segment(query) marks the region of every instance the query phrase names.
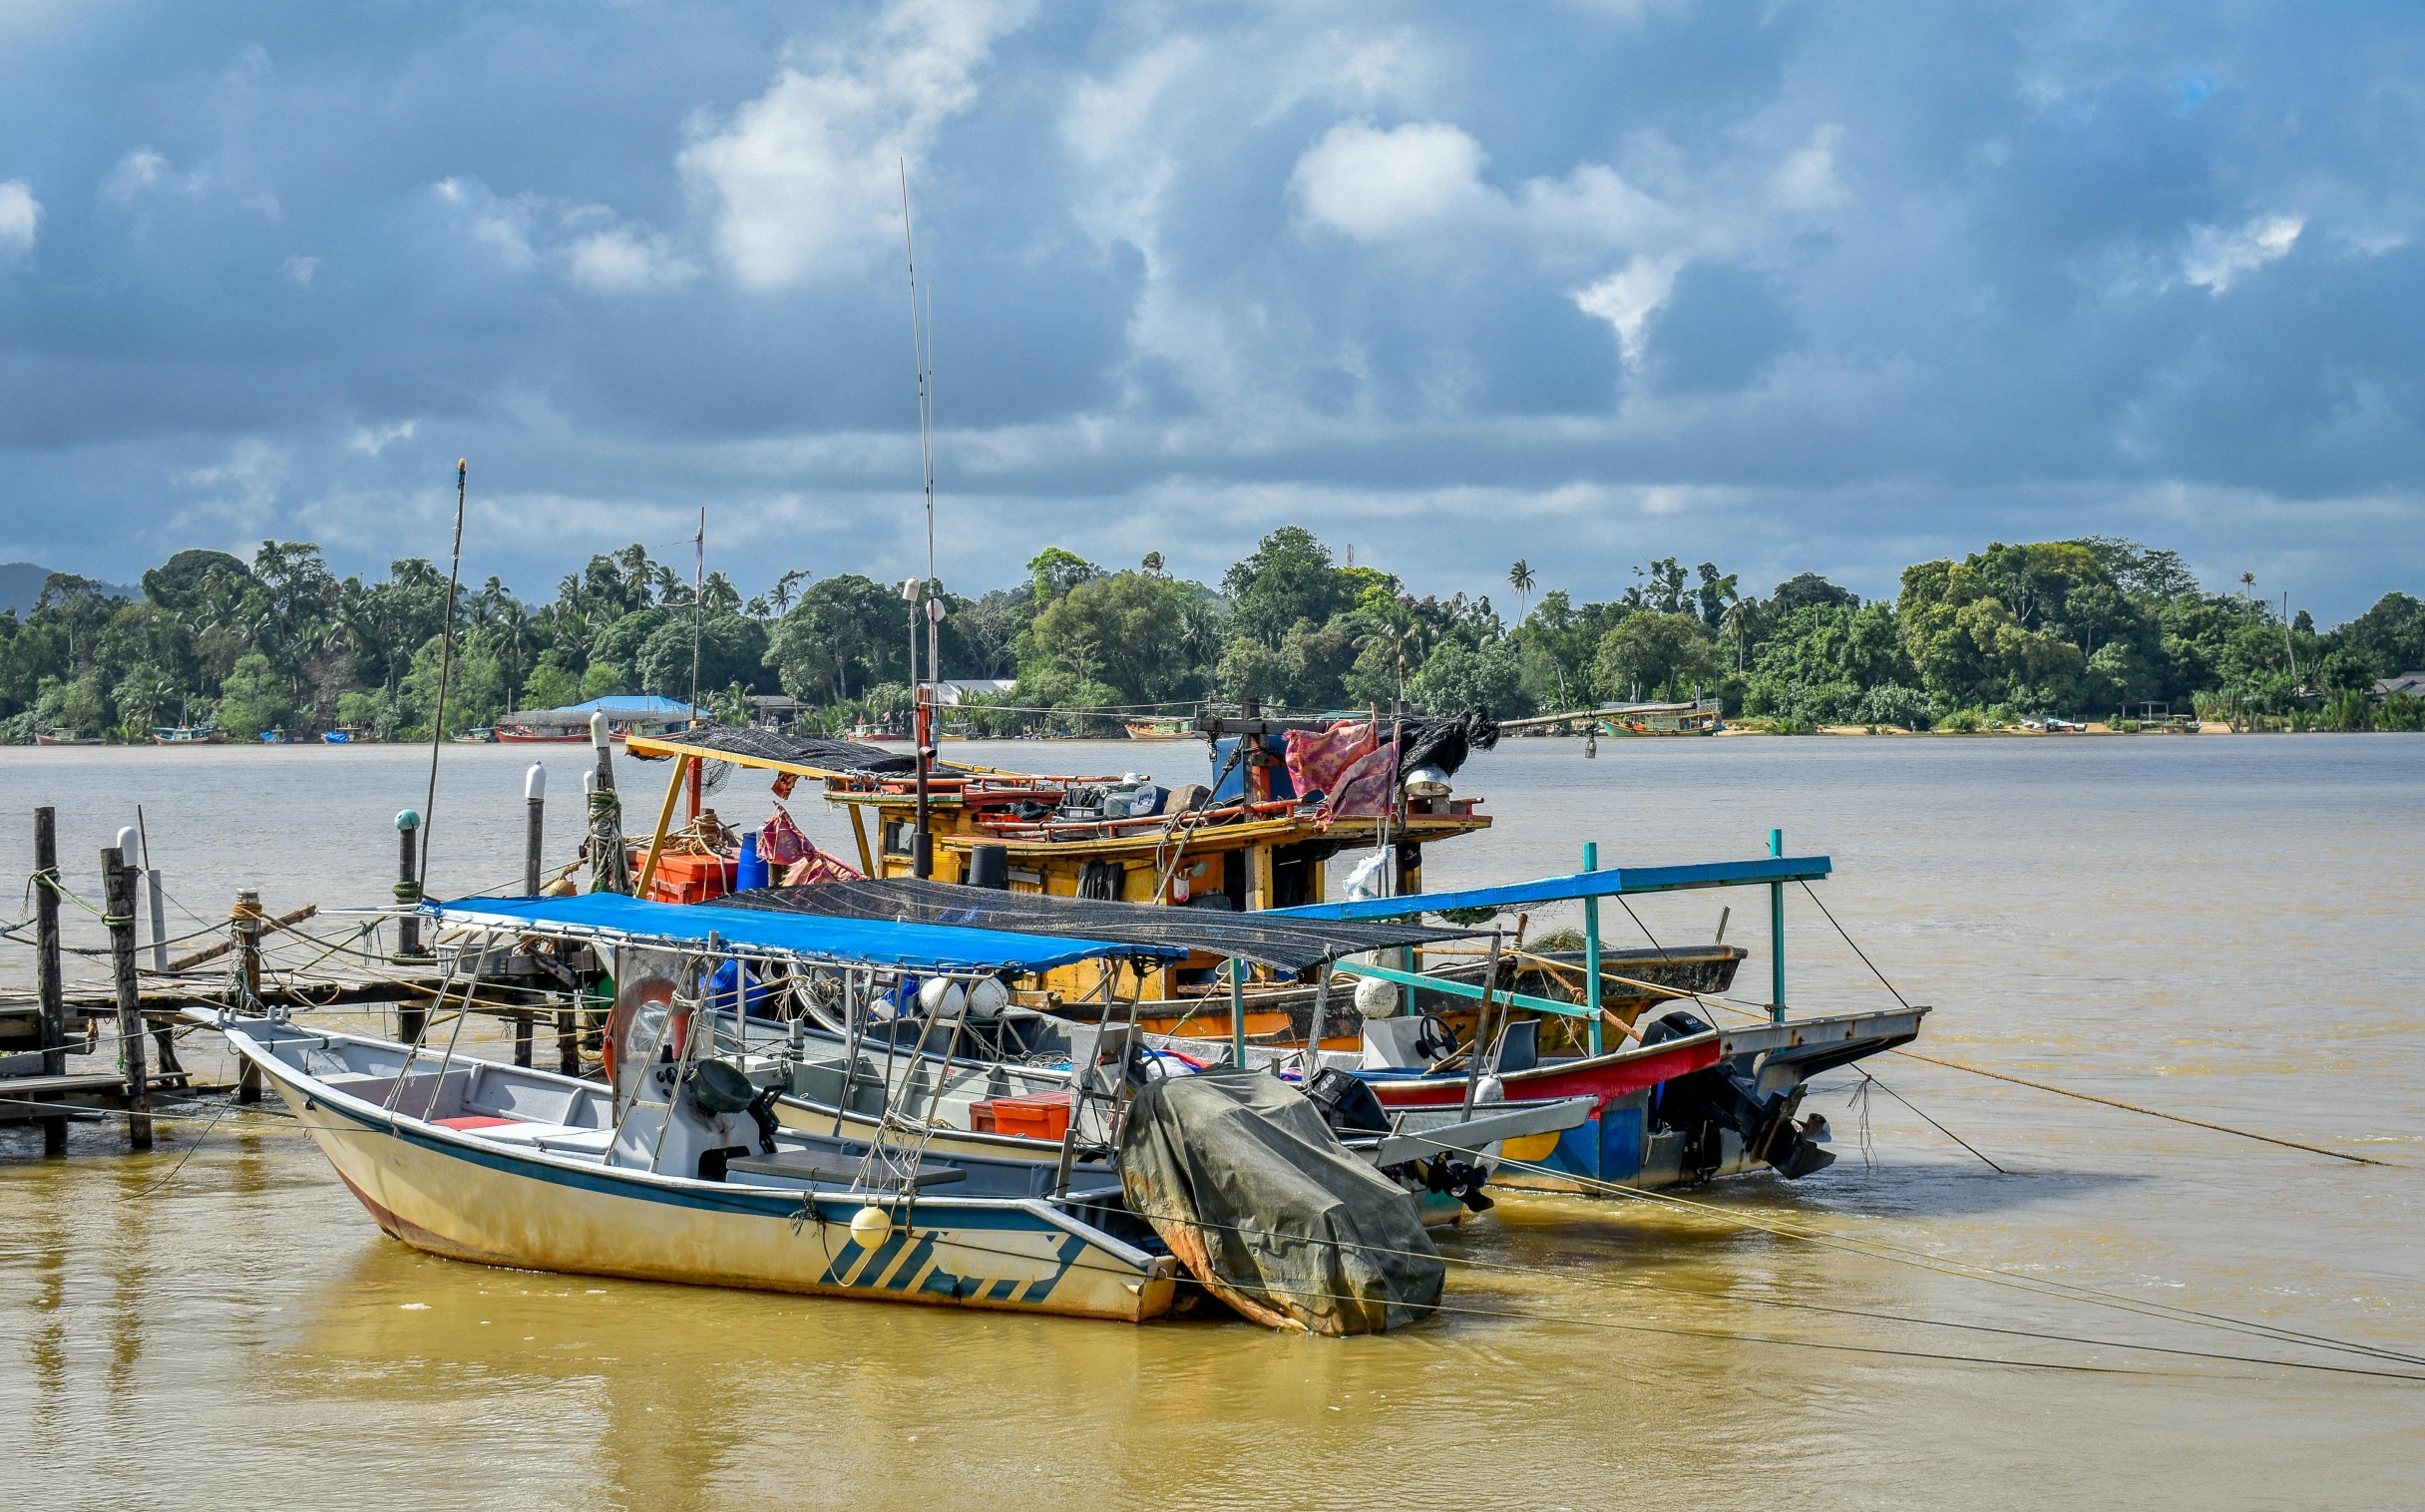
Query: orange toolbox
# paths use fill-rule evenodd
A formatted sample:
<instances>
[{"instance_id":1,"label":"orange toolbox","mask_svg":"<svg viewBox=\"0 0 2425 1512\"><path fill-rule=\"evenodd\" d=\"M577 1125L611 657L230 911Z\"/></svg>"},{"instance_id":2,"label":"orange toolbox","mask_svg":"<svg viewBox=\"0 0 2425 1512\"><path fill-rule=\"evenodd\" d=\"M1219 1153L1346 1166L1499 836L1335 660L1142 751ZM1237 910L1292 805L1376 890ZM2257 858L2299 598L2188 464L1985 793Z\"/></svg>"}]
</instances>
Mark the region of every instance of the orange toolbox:
<instances>
[{"instance_id":1,"label":"orange toolbox","mask_svg":"<svg viewBox=\"0 0 2425 1512\"><path fill-rule=\"evenodd\" d=\"M1072 1093L1065 1091L1024 1096L998 1098L971 1105L971 1120L974 1131L1055 1141L1063 1140L1069 1125Z\"/></svg>"},{"instance_id":2,"label":"orange toolbox","mask_svg":"<svg viewBox=\"0 0 2425 1512\"><path fill-rule=\"evenodd\" d=\"M737 864L736 859L709 855L665 853L660 855L648 898L655 901L679 904L701 903L731 893Z\"/></svg>"}]
</instances>

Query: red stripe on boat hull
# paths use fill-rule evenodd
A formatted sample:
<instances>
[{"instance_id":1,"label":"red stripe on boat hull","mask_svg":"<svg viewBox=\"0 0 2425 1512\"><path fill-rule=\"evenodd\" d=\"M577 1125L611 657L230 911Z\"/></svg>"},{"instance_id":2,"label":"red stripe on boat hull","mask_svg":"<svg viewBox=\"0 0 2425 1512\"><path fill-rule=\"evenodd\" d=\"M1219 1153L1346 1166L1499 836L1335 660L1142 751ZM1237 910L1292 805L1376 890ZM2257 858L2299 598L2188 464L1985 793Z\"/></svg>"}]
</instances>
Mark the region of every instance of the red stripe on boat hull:
<instances>
[{"instance_id":1,"label":"red stripe on boat hull","mask_svg":"<svg viewBox=\"0 0 2425 1512\"><path fill-rule=\"evenodd\" d=\"M1591 1096L1599 1108L1616 1098L1716 1064L1720 1047L1714 1035L1694 1042L1644 1051L1639 1048L1584 1060L1554 1062L1502 1077L1503 1097L1511 1102ZM1370 1082L1384 1107L1401 1108L1451 1106L1461 1103L1465 1094L1465 1078L1459 1075Z\"/></svg>"}]
</instances>

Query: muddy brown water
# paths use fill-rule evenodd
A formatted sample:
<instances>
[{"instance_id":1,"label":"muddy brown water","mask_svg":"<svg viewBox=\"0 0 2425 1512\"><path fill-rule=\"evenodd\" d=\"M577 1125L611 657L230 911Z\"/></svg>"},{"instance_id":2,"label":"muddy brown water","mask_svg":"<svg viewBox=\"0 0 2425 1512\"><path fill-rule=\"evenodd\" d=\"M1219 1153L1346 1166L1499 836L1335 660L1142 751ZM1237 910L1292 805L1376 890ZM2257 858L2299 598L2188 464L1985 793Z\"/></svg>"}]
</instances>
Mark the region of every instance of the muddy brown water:
<instances>
[{"instance_id":1,"label":"muddy brown water","mask_svg":"<svg viewBox=\"0 0 2425 1512\"><path fill-rule=\"evenodd\" d=\"M1836 1166L1801 1183L1749 1179L1690 1194L1699 1207L1520 1196L1450 1240L1449 1312L1390 1337L1326 1341L1202 1322L1126 1327L493 1270L430 1259L382 1237L290 1123L205 1105L168 1116L157 1152L129 1158L115 1124L78 1124L69 1160L45 1162L31 1130L0 1129L0 1432L12 1505L710 1506L987 1507L2398 1506L2425 1498L2425 1383L2151 1353L2135 1343L2425 1375L2416 1367L2143 1316L1919 1264L1924 1256L2425 1356L2425 739L2386 737L1625 741L1512 740L1461 775L1498 827L1429 855L1429 889L1571 871L1587 838L1610 866L1749 857L1781 826L1790 852L1835 859L1820 896L1906 997L1936 1005L1919 1050L2397 1164L2354 1166L1887 1056L1878 1079L2011 1174L1998 1174L1903 1104L1831 1072L1810 1100L1834 1123ZM178 933L219 922L235 887L259 885L269 908L377 903L394 871L393 811L422 805L426 752L394 748L9 751L0 760L8 867L24 871L34 804L57 805L69 886L94 897L100 848L141 804ZM518 878L527 749L448 748L435 817L434 889L469 892ZM1609 939L1707 940L1730 905L1729 940L1753 947L1737 995L1767 995L1765 893L1651 896L1607 915ZM1798 892L1787 901L1791 999L1801 1012L1891 1000ZM952 752L1009 766L1200 776L1194 746L1001 744ZM552 751L551 853L570 854L582 752ZM764 783L740 777L711 801L730 818L764 814ZM791 806L818 841L847 847L846 831L806 795ZM0 986L23 988L31 951L0 943ZM663 770L623 763L627 785L653 793ZM69 944L97 944L93 920L70 908Z\"/></svg>"}]
</instances>

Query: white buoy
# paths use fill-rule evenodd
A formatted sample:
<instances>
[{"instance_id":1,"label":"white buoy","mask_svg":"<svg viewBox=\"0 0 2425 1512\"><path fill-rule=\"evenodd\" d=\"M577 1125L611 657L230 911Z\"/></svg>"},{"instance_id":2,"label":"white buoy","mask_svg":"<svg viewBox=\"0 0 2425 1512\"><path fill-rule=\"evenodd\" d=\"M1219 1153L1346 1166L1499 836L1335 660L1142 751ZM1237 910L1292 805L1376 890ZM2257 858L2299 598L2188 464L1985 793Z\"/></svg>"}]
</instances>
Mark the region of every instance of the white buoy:
<instances>
[{"instance_id":1,"label":"white buoy","mask_svg":"<svg viewBox=\"0 0 2425 1512\"><path fill-rule=\"evenodd\" d=\"M1355 1004L1360 1014L1369 1019L1388 1018L1400 1010L1402 993L1399 985L1378 977L1365 977L1358 980L1354 993Z\"/></svg>"},{"instance_id":2,"label":"white buoy","mask_svg":"<svg viewBox=\"0 0 2425 1512\"><path fill-rule=\"evenodd\" d=\"M871 1205L862 1208L853 1215L849 1227L852 1240L864 1249L872 1251L878 1248L891 1236L894 1225L891 1217L884 1209Z\"/></svg>"},{"instance_id":3,"label":"white buoy","mask_svg":"<svg viewBox=\"0 0 2425 1512\"><path fill-rule=\"evenodd\" d=\"M935 977L922 982L918 995L922 1009L937 1019L948 1020L960 1017L967 1002L967 993L960 983L949 978Z\"/></svg>"},{"instance_id":4,"label":"white buoy","mask_svg":"<svg viewBox=\"0 0 2425 1512\"><path fill-rule=\"evenodd\" d=\"M999 978L990 976L981 980L968 994L967 1007L970 1012L981 1017L998 1017L1010 1002L1010 992Z\"/></svg>"}]
</instances>

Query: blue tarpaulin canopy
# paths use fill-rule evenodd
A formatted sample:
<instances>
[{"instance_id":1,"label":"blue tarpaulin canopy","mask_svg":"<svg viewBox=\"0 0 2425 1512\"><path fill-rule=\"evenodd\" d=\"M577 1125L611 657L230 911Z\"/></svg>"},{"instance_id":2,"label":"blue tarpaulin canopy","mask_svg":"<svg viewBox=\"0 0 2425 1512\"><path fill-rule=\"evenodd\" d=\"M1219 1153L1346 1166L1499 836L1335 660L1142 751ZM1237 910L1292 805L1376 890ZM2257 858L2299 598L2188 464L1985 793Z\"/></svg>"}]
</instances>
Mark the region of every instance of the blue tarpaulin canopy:
<instances>
[{"instance_id":1,"label":"blue tarpaulin canopy","mask_svg":"<svg viewBox=\"0 0 2425 1512\"><path fill-rule=\"evenodd\" d=\"M731 909L710 904L678 905L639 900L607 892L557 898L460 900L435 906L430 912L448 926L488 927L705 950L710 932L721 938L723 948L740 954L771 952L924 971L1038 970L1103 956L1177 958L1187 952L1177 947L1033 936L991 930Z\"/></svg>"},{"instance_id":2,"label":"blue tarpaulin canopy","mask_svg":"<svg viewBox=\"0 0 2425 1512\"><path fill-rule=\"evenodd\" d=\"M1677 866L1608 869L1497 887L1304 906L1274 911L1276 917L1315 920L1379 920L1411 917L1425 913L1485 907L1501 909L1588 898L1717 887L1754 885L1825 879L1832 870L1829 857L1814 856Z\"/></svg>"}]
</instances>

